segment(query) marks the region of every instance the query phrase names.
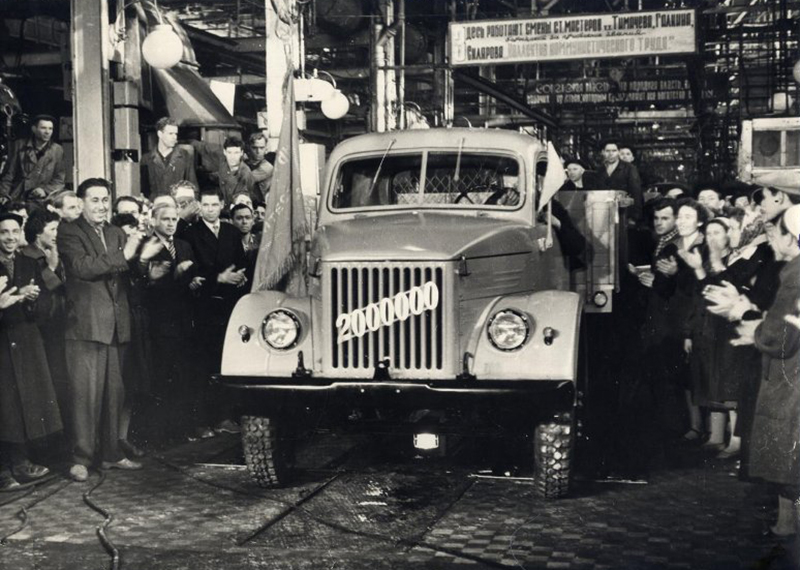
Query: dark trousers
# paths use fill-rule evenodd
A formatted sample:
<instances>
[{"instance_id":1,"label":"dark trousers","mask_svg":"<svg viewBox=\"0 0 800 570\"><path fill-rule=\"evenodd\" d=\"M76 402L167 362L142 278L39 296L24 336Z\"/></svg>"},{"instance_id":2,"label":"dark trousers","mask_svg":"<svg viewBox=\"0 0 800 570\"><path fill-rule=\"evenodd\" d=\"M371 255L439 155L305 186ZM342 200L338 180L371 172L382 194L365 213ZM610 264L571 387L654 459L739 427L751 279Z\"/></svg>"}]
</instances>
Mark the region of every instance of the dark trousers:
<instances>
[{"instance_id":1,"label":"dark trousers","mask_svg":"<svg viewBox=\"0 0 800 570\"><path fill-rule=\"evenodd\" d=\"M196 361L198 367L197 376L193 379L195 399L194 408L197 418L201 420L197 425L209 425L213 426L223 420L235 418L233 396L217 384L211 383L211 375L219 373L221 369L221 360L226 324L207 322L199 322L196 329L197 339L196 347L198 351Z\"/></svg>"},{"instance_id":2,"label":"dark trousers","mask_svg":"<svg viewBox=\"0 0 800 570\"><path fill-rule=\"evenodd\" d=\"M70 435L73 447L73 462L89 466L93 460L113 462L121 460L124 456L119 448L119 420L125 396L121 373L121 362L126 345L110 344L68 339L66 343L67 366L70 378Z\"/></svg>"},{"instance_id":3,"label":"dark trousers","mask_svg":"<svg viewBox=\"0 0 800 570\"><path fill-rule=\"evenodd\" d=\"M195 421L203 419L198 417L194 408L198 390L197 385L196 357L192 343L192 331L188 330L179 337L163 337L156 334L156 326L151 326L151 331L153 362L153 371L152 392L162 413L162 418L171 432L177 432L185 428L195 425Z\"/></svg>"}]
</instances>

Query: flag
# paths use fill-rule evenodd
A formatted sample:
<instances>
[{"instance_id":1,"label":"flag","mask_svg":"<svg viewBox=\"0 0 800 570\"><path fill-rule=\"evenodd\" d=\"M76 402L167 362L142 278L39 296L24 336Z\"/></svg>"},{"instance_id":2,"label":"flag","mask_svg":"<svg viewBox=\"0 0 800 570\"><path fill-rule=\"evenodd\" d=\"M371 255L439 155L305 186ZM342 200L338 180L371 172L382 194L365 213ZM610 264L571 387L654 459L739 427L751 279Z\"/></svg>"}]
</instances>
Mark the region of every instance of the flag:
<instances>
[{"instance_id":1,"label":"flag","mask_svg":"<svg viewBox=\"0 0 800 570\"><path fill-rule=\"evenodd\" d=\"M266 211L261 241L256 262L253 291L278 289L294 296L303 296L307 295L305 242L308 230L303 197L300 181L299 138L296 122L294 84L290 71L284 83L284 95L283 116L270 191L267 198Z\"/></svg>"},{"instance_id":2,"label":"flag","mask_svg":"<svg viewBox=\"0 0 800 570\"><path fill-rule=\"evenodd\" d=\"M548 142L547 159L547 167L543 182L543 186L539 202L538 211L541 211L550 201L564 183L566 179L564 168L560 157L554 147L552 142Z\"/></svg>"}]
</instances>

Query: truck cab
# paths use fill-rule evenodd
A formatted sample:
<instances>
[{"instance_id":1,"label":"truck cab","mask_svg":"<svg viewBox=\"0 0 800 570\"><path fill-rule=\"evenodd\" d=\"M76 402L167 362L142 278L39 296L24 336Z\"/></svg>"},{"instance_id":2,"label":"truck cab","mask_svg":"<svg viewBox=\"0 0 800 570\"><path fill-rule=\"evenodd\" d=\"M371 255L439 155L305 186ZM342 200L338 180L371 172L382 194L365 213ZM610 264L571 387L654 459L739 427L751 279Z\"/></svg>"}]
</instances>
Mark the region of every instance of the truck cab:
<instances>
[{"instance_id":1,"label":"truck cab","mask_svg":"<svg viewBox=\"0 0 800 570\"><path fill-rule=\"evenodd\" d=\"M469 418L470 425L483 412L528 436L539 494L549 498L567 493L575 434L575 410L578 393L581 319L587 290L585 282L576 284L556 240L549 238L547 224L537 220L537 163L546 160L546 144L529 136L508 131L453 128L369 134L351 138L335 148L329 159L317 211L317 222L308 256L308 297L298 298L276 291L256 291L241 299L229 319L218 382L240 392L247 407L242 427L245 458L252 476L261 485L279 485L287 482L298 415L318 406L340 404L343 411L367 404L406 417L420 417L419 410L442 410L439 416Z\"/></svg>"}]
</instances>

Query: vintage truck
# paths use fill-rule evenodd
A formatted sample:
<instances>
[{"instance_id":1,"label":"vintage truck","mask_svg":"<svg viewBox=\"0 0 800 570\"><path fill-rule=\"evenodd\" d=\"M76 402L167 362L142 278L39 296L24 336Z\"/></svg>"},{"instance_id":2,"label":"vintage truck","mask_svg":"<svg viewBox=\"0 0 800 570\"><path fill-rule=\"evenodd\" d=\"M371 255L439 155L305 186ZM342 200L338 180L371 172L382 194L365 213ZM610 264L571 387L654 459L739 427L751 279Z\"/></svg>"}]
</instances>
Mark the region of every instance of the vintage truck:
<instances>
[{"instance_id":1,"label":"vintage truck","mask_svg":"<svg viewBox=\"0 0 800 570\"><path fill-rule=\"evenodd\" d=\"M330 154L319 198L316 224L308 258L309 297L295 298L276 291L256 291L241 299L233 312L226 332L219 383L238 391L247 410L242 418L242 439L247 466L255 481L264 486L283 485L290 475L293 441L304 426L320 420L313 410L348 412L368 406L381 410L380 418L438 418L435 422L418 421L409 433L420 450L440 446L439 436L449 429L477 430L479 425L502 426L506 433L522 433L540 496L561 497L568 491L576 433L576 406L584 375L579 366L582 315L586 306L596 311L608 310L617 272L614 248L619 222L616 191L574 193L567 197L578 226L590 237L590 259L581 272L570 274L557 239L547 241L547 227L535 208L543 176L537 176L537 164L546 161L546 145L538 139L511 131L455 128L367 134L344 141Z\"/></svg>"}]
</instances>

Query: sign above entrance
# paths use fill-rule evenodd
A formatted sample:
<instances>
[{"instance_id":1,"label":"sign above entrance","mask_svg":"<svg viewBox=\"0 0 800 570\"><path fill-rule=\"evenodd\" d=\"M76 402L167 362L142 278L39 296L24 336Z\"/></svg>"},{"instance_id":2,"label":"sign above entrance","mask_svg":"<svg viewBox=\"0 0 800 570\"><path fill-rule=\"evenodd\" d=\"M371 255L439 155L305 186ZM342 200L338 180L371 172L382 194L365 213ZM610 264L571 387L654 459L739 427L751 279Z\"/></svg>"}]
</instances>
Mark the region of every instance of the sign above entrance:
<instances>
[{"instance_id":1,"label":"sign above entrance","mask_svg":"<svg viewBox=\"0 0 800 570\"><path fill-rule=\"evenodd\" d=\"M661 11L619 13L512 20L454 22L449 24L450 63L454 66L481 65L494 65L508 63L554 61L577 59L627 58L671 54L692 53L696 51L696 12L692 10L667 10Z\"/></svg>"}]
</instances>

